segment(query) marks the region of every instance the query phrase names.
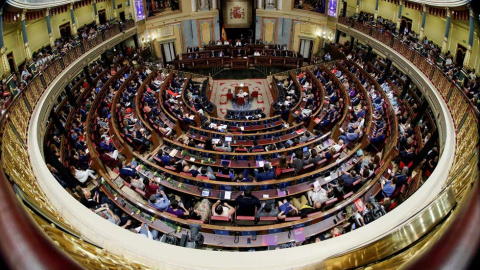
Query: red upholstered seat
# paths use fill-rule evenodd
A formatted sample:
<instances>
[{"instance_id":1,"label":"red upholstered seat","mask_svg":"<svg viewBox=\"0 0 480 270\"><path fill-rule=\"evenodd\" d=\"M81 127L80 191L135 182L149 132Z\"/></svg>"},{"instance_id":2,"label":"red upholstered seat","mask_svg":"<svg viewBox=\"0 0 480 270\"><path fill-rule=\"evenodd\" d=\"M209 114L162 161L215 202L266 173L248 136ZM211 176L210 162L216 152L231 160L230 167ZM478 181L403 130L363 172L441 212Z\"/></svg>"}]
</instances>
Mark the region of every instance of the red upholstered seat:
<instances>
[{"instance_id":1,"label":"red upholstered seat","mask_svg":"<svg viewBox=\"0 0 480 270\"><path fill-rule=\"evenodd\" d=\"M260 217L257 222L257 225L268 225L275 224L279 221L278 220L276 216L274 217Z\"/></svg>"},{"instance_id":2,"label":"red upholstered seat","mask_svg":"<svg viewBox=\"0 0 480 270\"><path fill-rule=\"evenodd\" d=\"M254 91L251 93L251 97L254 98L258 97L258 91Z\"/></svg>"}]
</instances>

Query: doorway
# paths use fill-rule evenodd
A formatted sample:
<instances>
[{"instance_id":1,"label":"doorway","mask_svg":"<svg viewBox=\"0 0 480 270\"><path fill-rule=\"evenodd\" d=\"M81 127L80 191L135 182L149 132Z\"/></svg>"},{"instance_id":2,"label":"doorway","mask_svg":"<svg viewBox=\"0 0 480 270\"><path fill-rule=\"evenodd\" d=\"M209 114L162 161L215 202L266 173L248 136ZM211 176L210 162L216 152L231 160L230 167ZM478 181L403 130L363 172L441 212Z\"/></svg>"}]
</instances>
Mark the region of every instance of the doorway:
<instances>
[{"instance_id":1,"label":"doorway","mask_svg":"<svg viewBox=\"0 0 480 270\"><path fill-rule=\"evenodd\" d=\"M123 11L119 13L120 22L121 21L125 21L125 12Z\"/></svg>"},{"instance_id":2,"label":"doorway","mask_svg":"<svg viewBox=\"0 0 480 270\"><path fill-rule=\"evenodd\" d=\"M304 60L305 59L309 62L312 52L314 46L312 45L314 44L313 40L305 39L300 39L300 44L298 52L299 53L303 56Z\"/></svg>"},{"instance_id":3,"label":"doorway","mask_svg":"<svg viewBox=\"0 0 480 270\"><path fill-rule=\"evenodd\" d=\"M104 8L103 10L99 10L98 12L99 20L100 24L105 24L107 21L106 16L106 12Z\"/></svg>"},{"instance_id":4,"label":"doorway","mask_svg":"<svg viewBox=\"0 0 480 270\"><path fill-rule=\"evenodd\" d=\"M467 48L459 44L457 44L457 46L455 60L456 65L461 67L462 65L463 67L463 62L465 57L466 49Z\"/></svg>"},{"instance_id":5,"label":"doorway","mask_svg":"<svg viewBox=\"0 0 480 270\"><path fill-rule=\"evenodd\" d=\"M59 26L60 34L62 38L70 38L71 36L71 27L70 22L64 24Z\"/></svg>"},{"instance_id":6,"label":"doorway","mask_svg":"<svg viewBox=\"0 0 480 270\"><path fill-rule=\"evenodd\" d=\"M408 33L410 32L412 27L412 22L414 22L410 19L402 16L400 27L400 33L404 33L405 29L409 30L408 31Z\"/></svg>"},{"instance_id":7,"label":"doorway","mask_svg":"<svg viewBox=\"0 0 480 270\"><path fill-rule=\"evenodd\" d=\"M160 44L163 61L164 66L165 65L170 62L174 60L176 56L175 43L173 42L167 42L169 43L164 43Z\"/></svg>"},{"instance_id":8,"label":"doorway","mask_svg":"<svg viewBox=\"0 0 480 270\"><path fill-rule=\"evenodd\" d=\"M12 73L17 71L15 62L13 54L13 52L11 52L7 54L8 63L11 71Z\"/></svg>"}]
</instances>

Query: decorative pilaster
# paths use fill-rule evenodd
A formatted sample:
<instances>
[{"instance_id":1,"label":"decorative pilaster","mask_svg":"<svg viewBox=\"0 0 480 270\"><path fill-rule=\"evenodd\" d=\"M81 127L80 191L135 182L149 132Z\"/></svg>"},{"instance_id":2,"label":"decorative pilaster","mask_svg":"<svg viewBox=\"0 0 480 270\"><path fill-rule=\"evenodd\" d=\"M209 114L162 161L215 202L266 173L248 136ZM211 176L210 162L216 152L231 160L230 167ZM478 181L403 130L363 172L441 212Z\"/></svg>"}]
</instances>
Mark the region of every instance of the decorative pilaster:
<instances>
[{"instance_id":1,"label":"decorative pilaster","mask_svg":"<svg viewBox=\"0 0 480 270\"><path fill-rule=\"evenodd\" d=\"M98 0L93 0L94 13L95 17L95 21L98 26L100 23L98 13L97 3L96 1Z\"/></svg>"},{"instance_id":2,"label":"decorative pilaster","mask_svg":"<svg viewBox=\"0 0 480 270\"><path fill-rule=\"evenodd\" d=\"M374 19L376 20L378 16L379 6L379 0L376 0L375 7ZM357 6L358 8L359 1L357 1Z\"/></svg>"},{"instance_id":3,"label":"decorative pilaster","mask_svg":"<svg viewBox=\"0 0 480 270\"><path fill-rule=\"evenodd\" d=\"M257 0L257 9L263 9L263 0Z\"/></svg>"},{"instance_id":4,"label":"decorative pilaster","mask_svg":"<svg viewBox=\"0 0 480 270\"><path fill-rule=\"evenodd\" d=\"M72 36L77 37L77 28L75 19L74 10L74 4L72 3L70 7L71 22L72 26Z\"/></svg>"},{"instance_id":5,"label":"decorative pilaster","mask_svg":"<svg viewBox=\"0 0 480 270\"><path fill-rule=\"evenodd\" d=\"M356 11L356 13L359 13L360 5L360 0L357 0Z\"/></svg>"},{"instance_id":6,"label":"decorative pilaster","mask_svg":"<svg viewBox=\"0 0 480 270\"><path fill-rule=\"evenodd\" d=\"M116 19L117 17L117 7L115 1L116 0L112 0L113 12L113 18Z\"/></svg>"},{"instance_id":7,"label":"decorative pilaster","mask_svg":"<svg viewBox=\"0 0 480 270\"><path fill-rule=\"evenodd\" d=\"M463 67L466 68L468 67L470 61L472 46L473 46L474 36L475 26L474 19L475 21L473 9L470 6L469 8L469 17L470 21L469 30L469 36L467 50L464 58Z\"/></svg>"},{"instance_id":8,"label":"decorative pilaster","mask_svg":"<svg viewBox=\"0 0 480 270\"><path fill-rule=\"evenodd\" d=\"M53 35L51 26L50 9L51 8L47 8L46 13L46 17L47 29L49 37L49 42L52 49L55 47L55 44Z\"/></svg>"},{"instance_id":9,"label":"decorative pilaster","mask_svg":"<svg viewBox=\"0 0 480 270\"><path fill-rule=\"evenodd\" d=\"M283 0L277 0L277 10L282 10L283 4L283 2L282 4Z\"/></svg>"},{"instance_id":10,"label":"decorative pilaster","mask_svg":"<svg viewBox=\"0 0 480 270\"><path fill-rule=\"evenodd\" d=\"M399 3L399 10L397 20L397 30L399 30L400 29L402 14L403 0L400 0Z\"/></svg>"},{"instance_id":11,"label":"decorative pilaster","mask_svg":"<svg viewBox=\"0 0 480 270\"><path fill-rule=\"evenodd\" d=\"M445 54L447 52L448 48L448 41L451 24L451 12L449 8L447 7L446 9L447 11L446 26L444 39L442 44L442 48L441 50L442 54Z\"/></svg>"},{"instance_id":12,"label":"decorative pilaster","mask_svg":"<svg viewBox=\"0 0 480 270\"><path fill-rule=\"evenodd\" d=\"M217 0L212 0L212 9L214 10L218 9Z\"/></svg>"},{"instance_id":13,"label":"decorative pilaster","mask_svg":"<svg viewBox=\"0 0 480 270\"><path fill-rule=\"evenodd\" d=\"M197 11L197 0L191 0L192 7L192 11L195 12Z\"/></svg>"},{"instance_id":14,"label":"decorative pilaster","mask_svg":"<svg viewBox=\"0 0 480 270\"><path fill-rule=\"evenodd\" d=\"M22 33L24 43L25 51L26 62L28 62L32 59L32 55L31 51L29 47L27 34L26 27L26 14L27 10L25 8L22 13L21 19Z\"/></svg>"},{"instance_id":15,"label":"decorative pilaster","mask_svg":"<svg viewBox=\"0 0 480 270\"><path fill-rule=\"evenodd\" d=\"M9 74L10 72L10 66L9 66L6 52L6 48L4 44L3 25L3 7L0 7L0 48L1 62L2 66L3 74Z\"/></svg>"},{"instance_id":16,"label":"decorative pilaster","mask_svg":"<svg viewBox=\"0 0 480 270\"><path fill-rule=\"evenodd\" d=\"M427 12L426 8L427 8L425 4L422 4L422 18L420 31L419 35L419 39L422 40L423 40L424 34L424 29L426 21L426 10Z\"/></svg>"}]
</instances>

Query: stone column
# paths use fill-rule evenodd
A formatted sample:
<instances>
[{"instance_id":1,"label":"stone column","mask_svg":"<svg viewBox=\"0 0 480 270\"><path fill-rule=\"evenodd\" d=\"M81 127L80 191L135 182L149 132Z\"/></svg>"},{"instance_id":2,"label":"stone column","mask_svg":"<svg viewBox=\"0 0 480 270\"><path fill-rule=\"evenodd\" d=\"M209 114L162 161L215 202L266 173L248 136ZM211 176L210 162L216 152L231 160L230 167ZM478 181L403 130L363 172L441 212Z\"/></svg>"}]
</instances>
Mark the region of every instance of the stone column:
<instances>
[{"instance_id":1,"label":"stone column","mask_svg":"<svg viewBox=\"0 0 480 270\"><path fill-rule=\"evenodd\" d=\"M31 51L29 47L27 34L26 27L26 14L27 10L25 9L24 8L21 18L22 33L24 44L25 50L26 62L28 62L32 59L32 55Z\"/></svg>"},{"instance_id":2,"label":"stone column","mask_svg":"<svg viewBox=\"0 0 480 270\"><path fill-rule=\"evenodd\" d=\"M51 24L50 12L50 8L47 8L46 13L46 17L47 29L49 37L49 43L53 50L55 46L55 42L52 31Z\"/></svg>"},{"instance_id":3,"label":"stone column","mask_svg":"<svg viewBox=\"0 0 480 270\"><path fill-rule=\"evenodd\" d=\"M422 18L420 31L419 35L419 39L422 40L424 36L424 29L426 21L426 8L427 8L425 4L422 4Z\"/></svg>"},{"instance_id":4,"label":"stone column","mask_svg":"<svg viewBox=\"0 0 480 270\"><path fill-rule=\"evenodd\" d=\"M277 10L282 10L283 4L283 0L277 0Z\"/></svg>"},{"instance_id":5,"label":"stone column","mask_svg":"<svg viewBox=\"0 0 480 270\"><path fill-rule=\"evenodd\" d=\"M214 10L218 8L217 4L217 0L212 0L212 9Z\"/></svg>"},{"instance_id":6,"label":"stone column","mask_svg":"<svg viewBox=\"0 0 480 270\"><path fill-rule=\"evenodd\" d=\"M75 19L74 10L74 4L72 3L70 7L71 21L72 26L72 30L71 34L75 37L77 37L77 28Z\"/></svg>"},{"instance_id":7,"label":"stone column","mask_svg":"<svg viewBox=\"0 0 480 270\"><path fill-rule=\"evenodd\" d=\"M378 16L379 6L379 0L376 0L375 7L374 19L376 20ZM358 4L357 5L358 7Z\"/></svg>"},{"instance_id":8,"label":"stone column","mask_svg":"<svg viewBox=\"0 0 480 270\"><path fill-rule=\"evenodd\" d=\"M98 26L100 24L98 12L97 6L97 2L96 1L98 0L93 0L94 13L95 17L95 22Z\"/></svg>"},{"instance_id":9,"label":"stone column","mask_svg":"<svg viewBox=\"0 0 480 270\"><path fill-rule=\"evenodd\" d=\"M475 21L474 14L473 10L470 6L469 11L469 17L470 21L469 30L469 36L467 50L464 58L463 67L466 68L468 67L470 61L472 46L473 46L474 36L475 26L474 19Z\"/></svg>"},{"instance_id":10,"label":"stone column","mask_svg":"<svg viewBox=\"0 0 480 270\"><path fill-rule=\"evenodd\" d=\"M113 18L116 19L117 17L117 7L115 1L116 0L112 0L113 12Z\"/></svg>"},{"instance_id":11,"label":"stone column","mask_svg":"<svg viewBox=\"0 0 480 270\"><path fill-rule=\"evenodd\" d=\"M399 3L399 10L397 20L397 30L399 30L400 29L402 14L403 0L400 0Z\"/></svg>"},{"instance_id":12,"label":"stone column","mask_svg":"<svg viewBox=\"0 0 480 270\"><path fill-rule=\"evenodd\" d=\"M2 68L4 75L6 75L10 73L10 66L9 66L7 57L6 50L4 43L3 26L3 7L0 7L0 51Z\"/></svg>"},{"instance_id":13,"label":"stone column","mask_svg":"<svg viewBox=\"0 0 480 270\"><path fill-rule=\"evenodd\" d=\"M360 0L357 0L356 11L356 13L359 13L360 7Z\"/></svg>"},{"instance_id":14,"label":"stone column","mask_svg":"<svg viewBox=\"0 0 480 270\"><path fill-rule=\"evenodd\" d=\"M448 50L448 41L451 24L451 12L449 8L447 7L446 9L447 11L446 26L444 39L442 44L442 48L441 50L442 54L445 54Z\"/></svg>"},{"instance_id":15,"label":"stone column","mask_svg":"<svg viewBox=\"0 0 480 270\"><path fill-rule=\"evenodd\" d=\"M191 0L192 7L192 11L195 12L197 11L197 0Z\"/></svg>"},{"instance_id":16,"label":"stone column","mask_svg":"<svg viewBox=\"0 0 480 270\"><path fill-rule=\"evenodd\" d=\"M258 0L257 3L257 9L263 9L263 1L262 0Z\"/></svg>"}]
</instances>

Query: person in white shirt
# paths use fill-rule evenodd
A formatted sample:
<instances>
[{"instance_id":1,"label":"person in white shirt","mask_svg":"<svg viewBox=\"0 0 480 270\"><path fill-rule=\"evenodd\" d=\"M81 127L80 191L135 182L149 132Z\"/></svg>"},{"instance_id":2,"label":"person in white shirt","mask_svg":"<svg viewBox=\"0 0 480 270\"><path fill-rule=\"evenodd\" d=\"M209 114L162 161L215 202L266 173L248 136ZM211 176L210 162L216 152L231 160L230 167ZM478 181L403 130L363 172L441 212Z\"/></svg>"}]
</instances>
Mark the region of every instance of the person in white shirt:
<instances>
[{"instance_id":1,"label":"person in white shirt","mask_svg":"<svg viewBox=\"0 0 480 270\"><path fill-rule=\"evenodd\" d=\"M222 45L222 41L220 40L218 40L217 43L217 45Z\"/></svg>"},{"instance_id":2,"label":"person in white shirt","mask_svg":"<svg viewBox=\"0 0 480 270\"><path fill-rule=\"evenodd\" d=\"M236 46L242 46L242 44L240 40L238 39L237 38L235 45Z\"/></svg>"},{"instance_id":3,"label":"person in white shirt","mask_svg":"<svg viewBox=\"0 0 480 270\"><path fill-rule=\"evenodd\" d=\"M229 41L227 40L225 40L224 43L224 45L230 45Z\"/></svg>"},{"instance_id":4,"label":"person in white shirt","mask_svg":"<svg viewBox=\"0 0 480 270\"><path fill-rule=\"evenodd\" d=\"M332 147L334 148L335 152L339 152L344 144L344 141L340 139L336 145L335 143Z\"/></svg>"},{"instance_id":5,"label":"person in white shirt","mask_svg":"<svg viewBox=\"0 0 480 270\"><path fill-rule=\"evenodd\" d=\"M328 196L327 190L324 189L319 186L319 187L314 188L311 190L307 192L307 197L310 205L313 205L313 203L318 202L322 203L328 200L329 199Z\"/></svg>"},{"instance_id":6,"label":"person in white shirt","mask_svg":"<svg viewBox=\"0 0 480 270\"><path fill-rule=\"evenodd\" d=\"M248 95L248 93L243 91L243 89L240 89L239 94L238 92L237 97L244 97Z\"/></svg>"},{"instance_id":7,"label":"person in white shirt","mask_svg":"<svg viewBox=\"0 0 480 270\"><path fill-rule=\"evenodd\" d=\"M254 56L260 56L260 52L259 51L255 51L254 54Z\"/></svg>"},{"instance_id":8,"label":"person in white shirt","mask_svg":"<svg viewBox=\"0 0 480 270\"><path fill-rule=\"evenodd\" d=\"M451 57L448 57L445 62L445 66L451 66L453 62Z\"/></svg>"},{"instance_id":9,"label":"person in white shirt","mask_svg":"<svg viewBox=\"0 0 480 270\"><path fill-rule=\"evenodd\" d=\"M218 53L218 57L223 57L224 55L223 51L221 51Z\"/></svg>"}]
</instances>

